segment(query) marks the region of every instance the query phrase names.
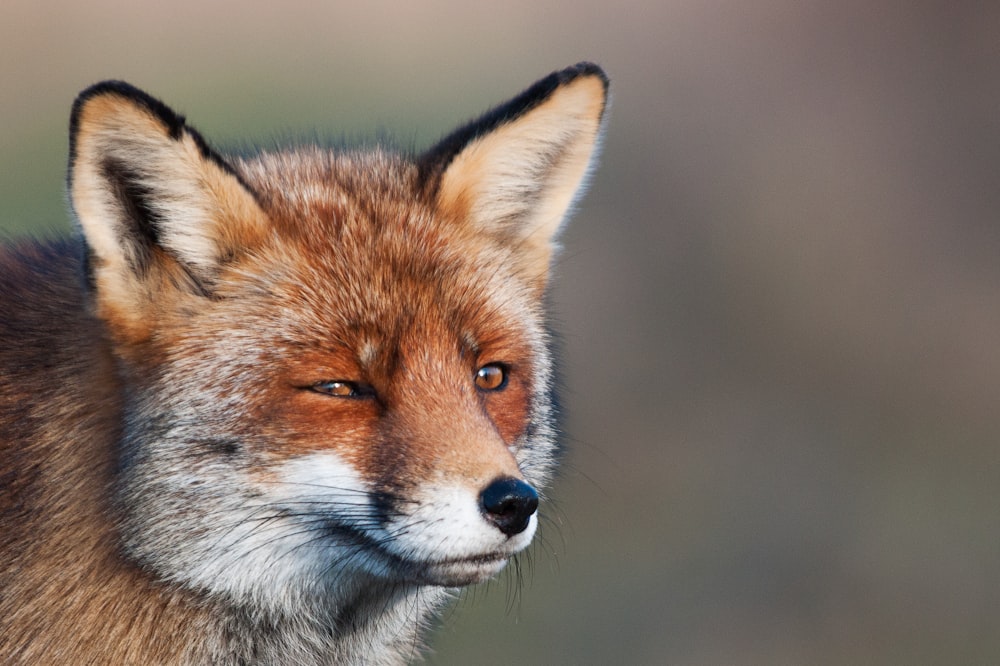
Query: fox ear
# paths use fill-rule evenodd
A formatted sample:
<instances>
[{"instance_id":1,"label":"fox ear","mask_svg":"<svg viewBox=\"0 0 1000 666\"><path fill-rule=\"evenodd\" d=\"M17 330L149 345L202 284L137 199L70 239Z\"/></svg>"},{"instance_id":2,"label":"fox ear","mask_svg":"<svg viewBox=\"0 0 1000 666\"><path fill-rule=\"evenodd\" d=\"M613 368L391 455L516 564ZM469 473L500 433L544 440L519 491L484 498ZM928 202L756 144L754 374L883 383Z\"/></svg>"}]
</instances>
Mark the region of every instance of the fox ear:
<instances>
[{"instance_id":1,"label":"fox ear","mask_svg":"<svg viewBox=\"0 0 1000 666\"><path fill-rule=\"evenodd\" d=\"M141 336L145 328L148 333L150 308L163 307L153 301L187 295L210 295L213 280L223 262L237 253L236 238L242 246L263 232L265 217L252 193L222 158L212 151L197 132L185 124L184 119L157 100L124 82L108 81L87 89L76 99L71 116L69 182L71 202L89 248L89 278L96 287L98 307L105 318L113 318L123 334Z\"/></svg>"},{"instance_id":2,"label":"fox ear","mask_svg":"<svg viewBox=\"0 0 1000 666\"><path fill-rule=\"evenodd\" d=\"M522 262L521 273L534 284L544 287L557 235L575 199L580 195L598 144L607 99L608 79L599 66L581 63L540 80L523 93L447 137L420 159L420 170L439 210L446 211L448 215L517 249Z\"/></svg>"}]
</instances>

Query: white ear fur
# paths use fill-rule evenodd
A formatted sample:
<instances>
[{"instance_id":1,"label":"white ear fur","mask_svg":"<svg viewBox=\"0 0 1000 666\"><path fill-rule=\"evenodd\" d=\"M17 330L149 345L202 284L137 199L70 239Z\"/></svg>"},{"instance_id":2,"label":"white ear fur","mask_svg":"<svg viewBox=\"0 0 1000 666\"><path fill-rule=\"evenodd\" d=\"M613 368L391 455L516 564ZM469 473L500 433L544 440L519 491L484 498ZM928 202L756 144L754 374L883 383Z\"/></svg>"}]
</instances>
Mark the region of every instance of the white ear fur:
<instances>
[{"instance_id":1,"label":"white ear fur","mask_svg":"<svg viewBox=\"0 0 1000 666\"><path fill-rule=\"evenodd\" d=\"M70 190L73 207L90 250L92 276L98 288L98 301L114 302L119 310L133 309L136 317L143 315L143 301L156 291L151 280L204 291L218 268L221 259L235 250L225 240L234 236L251 237L264 227L264 215L250 191L246 189L228 165L210 150L198 134L184 124L184 120L161 103L129 85L119 82L103 82L83 92L74 106L71 124Z\"/></svg>"},{"instance_id":2,"label":"white ear fur","mask_svg":"<svg viewBox=\"0 0 1000 666\"><path fill-rule=\"evenodd\" d=\"M544 278L558 233L574 201L581 192L597 148L607 96L607 80L602 71L594 65L582 64L544 79L519 97L479 121L490 125L481 133L473 127L474 136L451 159L442 173L437 191L437 205L482 231L501 239L522 251L532 274Z\"/></svg>"}]
</instances>

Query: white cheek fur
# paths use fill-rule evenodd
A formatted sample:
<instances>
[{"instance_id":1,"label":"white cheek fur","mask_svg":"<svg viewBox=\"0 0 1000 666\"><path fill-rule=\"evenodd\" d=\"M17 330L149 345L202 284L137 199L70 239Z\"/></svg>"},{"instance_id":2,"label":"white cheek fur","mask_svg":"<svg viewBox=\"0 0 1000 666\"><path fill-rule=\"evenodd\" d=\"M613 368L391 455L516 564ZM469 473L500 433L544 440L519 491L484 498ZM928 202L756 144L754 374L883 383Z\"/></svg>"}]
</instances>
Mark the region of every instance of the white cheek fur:
<instances>
[{"instance_id":1,"label":"white cheek fur","mask_svg":"<svg viewBox=\"0 0 1000 666\"><path fill-rule=\"evenodd\" d=\"M356 517L359 522L371 519L373 511L369 490L355 469L334 452L323 452L296 457L279 465L279 482L272 492L279 501L307 503L302 507L303 511L321 508L348 524L353 524Z\"/></svg>"},{"instance_id":2,"label":"white cheek fur","mask_svg":"<svg viewBox=\"0 0 1000 666\"><path fill-rule=\"evenodd\" d=\"M297 598L316 590L325 579L337 587L344 577L339 574L355 567L378 573L378 562L371 562L369 554L355 544L345 543L327 532L326 520L333 518L341 524L355 526L371 525L373 510L367 489L354 469L331 452L294 458L277 466L274 480L263 482L231 469L215 480L217 491L193 504L199 507L200 520L192 525L193 515L188 511L186 521L179 521L169 502L145 503L138 508L149 522L155 522L162 528L151 535L147 532L135 546L141 558L153 562L169 578L190 587L261 604L270 608L294 608ZM175 466L165 483L175 491L195 486L192 481L206 479ZM237 489L256 488L252 496Z\"/></svg>"},{"instance_id":3,"label":"white cheek fur","mask_svg":"<svg viewBox=\"0 0 1000 666\"><path fill-rule=\"evenodd\" d=\"M295 608L296 600L322 589L335 593L360 573L393 580L401 574L400 563L406 563L403 569L433 571L435 566L460 561L491 560L498 571L505 559L528 546L538 525L535 514L524 531L509 538L483 517L475 490L455 485L425 485L398 505L389 517L380 516L367 484L350 464L333 452L320 452L288 459L271 467L269 479L253 483L262 492L250 501L238 494L220 495L212 514L226 517L224 521L211 521L197 537L187 539L188 547L169 558L175 580L236 598L251 599L270 608ZM351 533L338 533L334 525Z\"/></svg>"}]
</instances>

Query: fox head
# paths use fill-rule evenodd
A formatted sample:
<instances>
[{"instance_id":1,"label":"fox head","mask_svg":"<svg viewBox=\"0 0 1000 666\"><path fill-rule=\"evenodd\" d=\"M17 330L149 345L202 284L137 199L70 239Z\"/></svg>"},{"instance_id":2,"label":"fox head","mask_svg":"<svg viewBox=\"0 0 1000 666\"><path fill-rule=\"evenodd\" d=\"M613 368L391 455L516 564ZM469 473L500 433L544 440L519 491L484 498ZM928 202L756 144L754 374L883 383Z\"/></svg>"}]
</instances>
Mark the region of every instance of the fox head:
<instances>
[{"instance_id":1,"label":"fox head","mask_svg":"<svg viewBox=\"0 0 1000 666\"><path fill-rule=\"evenodd\" d=\"M69 180L72 205L86 244L87 275L94 311L103 322L120 367L125 405L116 502L125 552L156 576L194 591L281 608L297 597L360 594L365 584L460 586L491 577L531 541L537 525L538 492L551 477L554 448L552 371L542 302L558 233L587 175L601 130L608 81L598 66L582 64L553 74L416 157L381 149L354 152L305 147L229 159L213 151L199 133L161 102L122 82L103 82L81 93L72 111Z\"/></svg>"}]
</instances>

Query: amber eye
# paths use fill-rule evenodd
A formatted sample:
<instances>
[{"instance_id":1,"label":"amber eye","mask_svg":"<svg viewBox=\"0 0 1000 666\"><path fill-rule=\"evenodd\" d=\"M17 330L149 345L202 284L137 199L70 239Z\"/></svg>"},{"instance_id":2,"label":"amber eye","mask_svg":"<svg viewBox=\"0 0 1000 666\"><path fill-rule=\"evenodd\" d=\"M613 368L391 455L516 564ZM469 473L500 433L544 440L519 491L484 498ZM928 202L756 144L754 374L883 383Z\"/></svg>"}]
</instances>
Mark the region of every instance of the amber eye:
<instances>
[{"instance_id":1,"label":"amber eye","mask_svg":"<svg viewBox=\"0 0 1000 666\"><path fill-rule=\"evenodd\" d=\"M483 366L477 371L475 379L476 386L481 390L490 391L498 390L506 386L508 373L506 366L498 363L492 363Z\"/></svg>"},{"instance_id":2,"label":"amber eye","mask_svg":"<svg viewBox=\"0 0 1000 666\"><path fill-rule=\"evenodd\" d=\"M337 381L330 381L318 382L309 387L314 391L320 393L337 397L357 397L363 395L364 393L359 385L352 382L335 380Z\"/></svg>"}]
</instances>

